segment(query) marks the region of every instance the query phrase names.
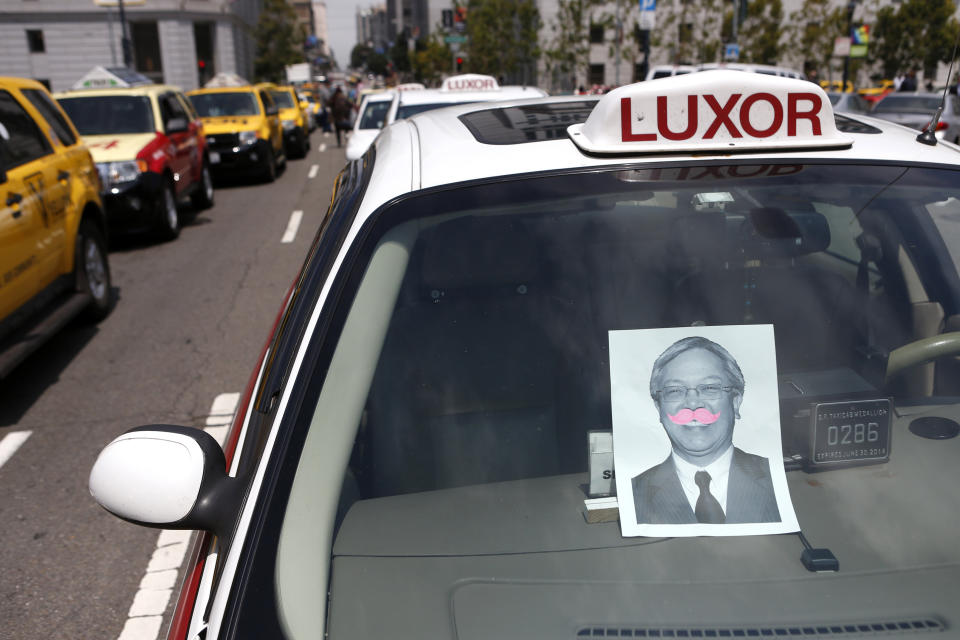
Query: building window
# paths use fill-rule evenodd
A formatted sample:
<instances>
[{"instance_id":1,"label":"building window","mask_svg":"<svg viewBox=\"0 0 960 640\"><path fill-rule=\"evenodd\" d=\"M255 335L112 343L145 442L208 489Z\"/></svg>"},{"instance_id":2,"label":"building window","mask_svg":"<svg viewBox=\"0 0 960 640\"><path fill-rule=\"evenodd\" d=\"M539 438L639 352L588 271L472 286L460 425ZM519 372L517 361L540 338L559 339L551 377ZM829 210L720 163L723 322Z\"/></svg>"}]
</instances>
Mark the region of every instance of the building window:
<instances>
[{"instance_id":1,"label":"building window","mask_svg":"<svg viewBox=\"0 0 960 640\"><path fill-rule=\"evenodd\" d=\"M591 23L589 31L589 39L591 44L602 44L604 41L604 26L601 24Z\"/></svg>"},{"instance_id":2,"label":"building window","mask_svg":"<svg viewBox=\"0 0 960 640\"><path fill-rule=\"evenodd\" d=\"M158 26L156 20L146 22L135 22L130 24L131 36L133 43L134 64L135 70L140 72L155 82L163 83L163 70Z\"/></svg>"},{"instance_id":3,"label":"building window","mask_svg":"<svg viewBox=\"0 0 960 640\"><path fill-rule=\"evenodd\" d=\"M30 53L45 53L45 44L42 30L26 30L26 34L28 45L28 49Z\"/></svg>"},{"instance_id":4,"label":"building window","mask_svg":"<svg viewBox=\"0 0 960 640\"><path fill-rule=\"evenodd\" d=\"M604 84L605 76L605 69L604 64L600 63L601 64L591 64L589 68L589 77L588 82L592 85L600 85Z\"/></svg>"},{"instance_id":5,"label":"building window","mask_svg":"<svg viewBox=\"0 0 960 640\"><path fill-rule=\"evenodd\" d=\"M197 22L193 24L194 32L195 52L196 54L199 84L202 85L216 74L214 47L215 39L215 24L212 22Z\"/></svg>"}]
</instances>

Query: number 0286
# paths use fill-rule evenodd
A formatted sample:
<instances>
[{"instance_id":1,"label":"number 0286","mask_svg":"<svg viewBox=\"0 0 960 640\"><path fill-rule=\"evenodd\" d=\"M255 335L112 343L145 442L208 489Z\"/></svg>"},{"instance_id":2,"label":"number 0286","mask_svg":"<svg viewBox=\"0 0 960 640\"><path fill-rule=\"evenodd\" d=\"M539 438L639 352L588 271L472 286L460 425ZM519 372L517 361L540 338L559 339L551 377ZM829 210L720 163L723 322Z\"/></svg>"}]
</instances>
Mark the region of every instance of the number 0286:
<instances>
[{"instance_id":1,"label":"number 0286","mask_svg":"<svg viewBox=\"0 0 960 640\"><path fill-rule=\"evenodd\" d=\"M883 461L889 458L890 430L890 404L889 399L817 404L815 408L810 461L815 465L859 464Z\"/></svg>"}]
</instances>

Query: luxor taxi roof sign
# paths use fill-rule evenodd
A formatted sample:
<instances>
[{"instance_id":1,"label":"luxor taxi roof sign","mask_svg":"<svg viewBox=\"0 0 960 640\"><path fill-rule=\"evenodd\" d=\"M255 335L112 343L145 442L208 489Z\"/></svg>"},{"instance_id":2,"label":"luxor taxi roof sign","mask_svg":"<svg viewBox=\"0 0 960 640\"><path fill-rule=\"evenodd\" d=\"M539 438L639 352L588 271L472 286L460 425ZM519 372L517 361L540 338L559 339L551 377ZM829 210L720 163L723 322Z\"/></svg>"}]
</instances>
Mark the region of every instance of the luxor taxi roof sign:
<instances>
[{"instance_id":1,"label":"luxor taxi roof sign","mask_svg":"<svg viewBox=\"0 0 960 640\"><path fill-rule=\"evenodd\" d=\"M584 151L594 153L657 153L849 147L853 142L837 130L831 103L820 87L808 81L730 70L700 72L620 87L603 96L584 123L570 126L567 131L574 143Z\"/></svg>"},{"instance_id":2,"label":"luxor taxi roof sign","mask_svg":"<svg viewBox=\"0 0 960 640\"><path fill-rule=\"evenodd\" d=\"M475 74L461 74L446 78L441 85L441 91L454 91L458 92L473 91L498 91L500 87L495 78L489 75Z\"/></svg>"}]
</instances>

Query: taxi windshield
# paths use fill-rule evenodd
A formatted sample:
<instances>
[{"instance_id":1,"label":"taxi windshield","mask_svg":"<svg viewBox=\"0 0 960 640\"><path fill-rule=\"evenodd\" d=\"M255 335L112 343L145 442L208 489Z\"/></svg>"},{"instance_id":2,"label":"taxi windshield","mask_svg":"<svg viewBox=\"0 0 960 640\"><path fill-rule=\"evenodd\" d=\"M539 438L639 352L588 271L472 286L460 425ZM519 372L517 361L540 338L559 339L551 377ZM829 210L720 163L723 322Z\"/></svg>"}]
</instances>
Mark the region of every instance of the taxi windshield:
<instances>
[{"instance_id":1,"label":"taxi windshield","mask_svg":"<svg viewBox=\"0 0 960 640\"><path fill-rule=\"evenodd\" d=\"M296 105L292 95L286 91L270 91L271 95L279 108L294 108Z\"/></svg>"},{"instance_id":2,"label":"taxi windshield","mask_svg":"<svg viewBox=\"0 0 960 640\"><path fill-rule=\"evenodd\" d=\"M201 117L248 116L259 115L259 108L254 94L247 91L241 92L222 92L195 94L187 96Z\"/></svg>"},{"instance_id":3,"label":"taxi windshield","mask_svg":"<svg viewBox=\"0 0 960 640\"><path fill-rule=\"evenodd\" d=\"M895 112L912 112L933 114L940 104L942 98L935 96L889 95L878 102L874 109L874 112L882 113Z\"/></svg>"},{"instance_id":4,"label":"taxi windshield","mask_svg":"<svg viewBox=\"0 0 960 640\"><path fill-rule=\"evenodd\" d=\"M391 105L390 101L378 101L374 102L369 102L363 111L359 123L359 129L379 129L383 127L386 117Z\"/></svg>"},{"instance_id":5,"label":"taxi windshield","mask_svg":"<svg viewBox=\"0 0 960 640\"><path fill-rule=\"evenodd\" d=\"M92 135L146 133L155 131L155 124L149 96L78 96L76 97L60 97L58 101L72 121L81 135Z\"/></svg>"},{"instance_id":6,"label":"taxi windshield","mask_svg":"<svg viewBox=\"0 0 960 640\"><path fill-rule=\"evenodd\" d=\"M352 434L341 448L346 470L331 483L341 487L332 552L328 632L346 637L446 636L452 624L467 637L514 637L518 628L534 637L713 637L805 635L804 628L843 623L867 631L935 621L956 610L957 469L960 372L960 291L956 247L960 246L960 174L954 169L875 165L735 161L613 169L503 180L415 195L386 206L367 227L349 259L355 268L343 282L353 303L335 311L330 360L314 373L316 399L283 524L283 537L304 543L280 546L277 579L280 591L301 588L298 562L314 543L315 514L327 485L315 484L332 459L330 433ZM627 368L622 388L612 383L612 363L623 357L611 333L647 330L710 330L771 325L772 396L759 397L762 381L745 366L746 386L728 386L724 378L666 383L652 395L666 400L739 397L733 430L735 449L752 449L743 438L749 426L780 429L768 464L787 478L781 511L791 504L806 538L784 535L673 538L623 536L616 516L592 521L585 501L594 497L591 435L617 429L617 407L624 397L638 397L638 420L652 426L667 457L671 447L647 385L652 359ZM838 558L841 573L813 574L800 560L806 541ZM819 408L842 405L832 416L885 415L863 427L828 426L819 440ZM631 484L607 465L607 491L617 509L616 480ZM741 365L760 353L746 345ZM695 512L681 492L677 509ZM950 347L931 347L941 337Z\"/></svg>"}]
</instances>

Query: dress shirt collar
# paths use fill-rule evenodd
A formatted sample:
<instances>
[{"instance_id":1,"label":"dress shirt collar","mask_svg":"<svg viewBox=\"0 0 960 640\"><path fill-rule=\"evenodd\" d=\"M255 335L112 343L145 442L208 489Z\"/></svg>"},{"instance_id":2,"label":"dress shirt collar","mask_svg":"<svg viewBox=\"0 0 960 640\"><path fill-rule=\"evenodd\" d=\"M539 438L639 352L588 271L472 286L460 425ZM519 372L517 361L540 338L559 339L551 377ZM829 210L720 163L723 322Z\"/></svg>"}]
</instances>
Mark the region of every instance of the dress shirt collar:
<instances>
[{"instance_id":1,"label":"dress shirt collar","mask_svg":"<svg viewBox=\"0 0 960 640\"><path fill-rule=\"evenodd\" d=\"M734 447L731 445L715 460L705 467L700 467L687 462L673 451L671 455L682 487L691 507L695 510L700 491L694 479L695 473L702 470L709 473L712 479L709 486L711 494L717 499L726 514L728 480L730 466L732 459Z\"/></svg>"}]
</instances>

